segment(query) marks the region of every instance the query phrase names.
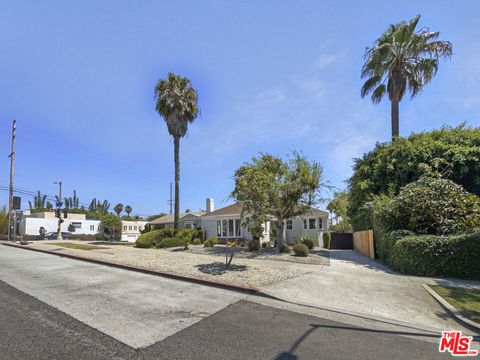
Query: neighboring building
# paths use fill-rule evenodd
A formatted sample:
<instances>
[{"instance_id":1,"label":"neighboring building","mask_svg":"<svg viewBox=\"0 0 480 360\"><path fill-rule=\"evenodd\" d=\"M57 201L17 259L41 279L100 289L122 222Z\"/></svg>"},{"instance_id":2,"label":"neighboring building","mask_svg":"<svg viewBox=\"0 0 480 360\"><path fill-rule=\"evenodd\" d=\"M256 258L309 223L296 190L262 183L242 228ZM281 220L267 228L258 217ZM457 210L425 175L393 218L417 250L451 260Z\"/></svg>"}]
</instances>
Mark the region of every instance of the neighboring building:
<instances>
[{"instance_id":1,"label":"neighboring building","mask_svg":"<svg viewBox=\"0 0 480 360\"><path fill-rule=\"evenodd\" d=\"M179 221L179 228L188 228L192 229L201 228L201 222L200 218L207 212L202 211L198 212L187 212L178 214L180 218ZM174 214L167 214L152 221L147 224L151 225L155 229L173 228L174 224Z\"/></svg>"},{"instance_id":2,"label":"neighboring building","mask_svg":"<svg viewBox=\"0 0 480 360\"><path fill-rule=\"evenodd\" d=\"M292 244L297 242L302 235L308 235L312 239L317 240L320 245L321 243L323 232L324 231L328 230L328 225L329 213L312 207L305 215L286 220L284 228L286 236L287 243Z\"/></svg>"},{"instance_id":3,"label":"neighboring building","mask_svg":"<svg viewBox=\"0 0 480 360\"><path fill-rule=\"evenodd\" d=\"M23 218L21 220L21 229L19 229L20 233L27 235L39 236L39 231L41 227L45 228L46 232L57 232L58 220L53 212L46 211L46 212L25 213ZM67 217L62 224L62 232L67 232L71 223L76 230L71 234L94 235L100 233L100 220L87 219L85 214L68 213ZM140 236L140 232L144 229L147 222L145 221L122 221L122 235L121 240L133 242Z\"/></svg>"},{"instance_id":4,"label":"neighboring building","mask_svg":"<svg viewBox=\"0 0 480 360\"><path fill-rule=\"evenodd\" d=\"M133 221L122 220L122 236L121 240L124 241L135 242L140 235L141 235L141 231L144 230L145 226L147 223L147 221L138 221L131 220Z\"/></svg>"}]
</instances>

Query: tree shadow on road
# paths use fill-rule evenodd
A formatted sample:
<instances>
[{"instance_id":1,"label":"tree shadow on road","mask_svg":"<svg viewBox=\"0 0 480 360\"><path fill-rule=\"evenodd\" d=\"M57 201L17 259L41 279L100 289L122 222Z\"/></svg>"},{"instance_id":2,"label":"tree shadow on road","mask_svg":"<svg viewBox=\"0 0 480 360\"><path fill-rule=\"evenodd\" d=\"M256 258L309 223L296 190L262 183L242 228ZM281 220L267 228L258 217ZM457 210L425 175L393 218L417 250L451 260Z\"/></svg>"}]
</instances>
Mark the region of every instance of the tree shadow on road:
<instances>
[{"instance_id":1,"label":"tree shadow on road","mask_svg":"<svg viewBox=\"0 0 480 360\"><path fill-rule=\"evenodd\" d=\"M249 267L245 265L240 265L232 264L227 268L225 263L221 262L213 262L215 263L202 264L196 265L197 269L202 272L206 274L213 275L221 275L227 273L225 272L233 271L237 272L242 271L246 271Z\"/></svg>"}]
</instances>

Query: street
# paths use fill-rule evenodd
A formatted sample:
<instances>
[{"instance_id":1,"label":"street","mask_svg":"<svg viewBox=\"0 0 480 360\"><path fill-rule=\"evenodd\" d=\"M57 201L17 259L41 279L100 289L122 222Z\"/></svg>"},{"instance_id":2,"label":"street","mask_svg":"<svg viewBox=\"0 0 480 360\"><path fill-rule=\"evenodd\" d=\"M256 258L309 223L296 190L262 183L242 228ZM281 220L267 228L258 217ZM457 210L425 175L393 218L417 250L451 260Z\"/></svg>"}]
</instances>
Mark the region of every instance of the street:
<instances>
[{"instance_id":1,"label":"street","mask_svg":"<svg viewBox=\"0 0 480 360\"><path fill-rule=\"evenodd\" d=\"M401 331L367 328L248 301L249 297L228 291L100 266L63 258L0 246L0 353L4 359L241 359L431 359L447 358L451 355L437 353L436 335L414 330ZM133 286L141 282L143 286Z\"/></svg>"}]
</instances>

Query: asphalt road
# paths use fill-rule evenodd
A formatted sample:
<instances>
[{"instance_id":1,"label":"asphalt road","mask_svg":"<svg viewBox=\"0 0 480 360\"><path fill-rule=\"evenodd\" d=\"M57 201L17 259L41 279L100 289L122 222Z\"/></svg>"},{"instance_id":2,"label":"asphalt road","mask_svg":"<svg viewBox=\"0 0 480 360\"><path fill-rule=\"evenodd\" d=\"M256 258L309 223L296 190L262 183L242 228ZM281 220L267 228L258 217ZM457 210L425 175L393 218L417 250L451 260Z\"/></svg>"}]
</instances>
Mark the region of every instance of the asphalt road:
<instances>
[{"instance_id":1,"label":"asphalt road","mask_svg":"<svg viewBox=\"0 0 480 360\"><path fill-rule=\"evenodd\" d=\"M24 293L0 280L0 359L50 359L133 359L266 359L320 359L324 360L337 359L341 360L356 359L433 359L450 358L445 354L438 354L436 344L405 337L396 332L371 330L294 312L283 310L246 301L240 301L146 348L135 349ZM409 332L409 336L416 336L415 332Z\"/></svg>"}]
</instances>

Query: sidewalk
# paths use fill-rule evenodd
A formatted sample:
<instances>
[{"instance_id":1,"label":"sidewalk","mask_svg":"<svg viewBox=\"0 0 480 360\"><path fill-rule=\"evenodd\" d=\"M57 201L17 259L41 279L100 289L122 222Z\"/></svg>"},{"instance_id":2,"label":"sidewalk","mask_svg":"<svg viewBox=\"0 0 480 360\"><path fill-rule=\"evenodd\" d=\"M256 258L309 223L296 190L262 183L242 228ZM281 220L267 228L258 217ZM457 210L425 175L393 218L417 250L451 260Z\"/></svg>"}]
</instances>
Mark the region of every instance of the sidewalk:
<instances>
[{"instance_id":1,"label":"sidewalk","mask_svg":"<svg viewBox=\"0 0 480 360\"><path fill-rule=\"evenodd\" d=\"M459 285L469 287L480 287L480 282L407 276L394 272L375 261L349 250L331 250L330 255L330 265L319 270L267 286L261 290L264 294L284 300L325 308L331 308L378 317L440 329L456 329L463 330L463 327L454 321L428 292L422 287L422 283L448 285Z\"/></svg>"}]
</instances>

